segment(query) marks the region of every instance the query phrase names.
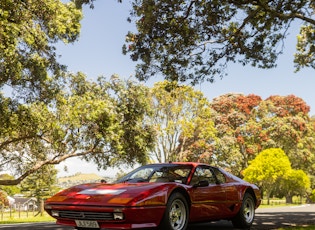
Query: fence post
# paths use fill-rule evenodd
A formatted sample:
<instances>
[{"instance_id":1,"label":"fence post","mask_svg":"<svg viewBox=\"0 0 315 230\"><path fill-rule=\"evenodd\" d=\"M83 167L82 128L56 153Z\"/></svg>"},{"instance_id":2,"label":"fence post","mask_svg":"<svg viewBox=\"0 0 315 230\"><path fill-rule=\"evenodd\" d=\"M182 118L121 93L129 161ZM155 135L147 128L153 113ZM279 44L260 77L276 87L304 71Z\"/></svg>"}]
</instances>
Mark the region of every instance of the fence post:
<instances>
[{"instance_id":1,"label":"fence post","mask_svg":"<svg viewBox=\"0 0 315 230\"><path fill-rule=\"evenodd\" d=\"M41 199L40 204L40 213L42 217L44 213L44 201L45 200Z\"/></svg>"}]
</instances>

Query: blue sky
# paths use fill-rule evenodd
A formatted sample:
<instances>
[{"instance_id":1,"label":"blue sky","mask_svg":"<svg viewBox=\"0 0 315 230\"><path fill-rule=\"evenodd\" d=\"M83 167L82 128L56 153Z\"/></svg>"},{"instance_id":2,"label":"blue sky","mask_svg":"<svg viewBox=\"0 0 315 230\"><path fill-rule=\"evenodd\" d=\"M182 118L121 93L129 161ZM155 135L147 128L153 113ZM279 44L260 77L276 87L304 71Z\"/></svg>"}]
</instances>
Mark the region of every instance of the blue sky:
<instances>
[{"instance_id":1,"label":"blue sky","mask_svg":"<svg viewBox=\"0 0 315 230\"><path fill-rule=\"evenodd\" d=\"M124 43L125 36L129 30L135 31L135 27L126 20L129 15L130 6L128 0L121 4L117 3L117 0L96 0L94 10L87 7L84 10L84 17L82 24L81 36L76 43L67 45L59 44L57 51L61 56L60 61L67 66L69 71L74 72L80 71L84 73L91 79L95 79L101 75L109 77L113 74L118 74L120 77L127 78L134 75L134 71L135 63L131 61L129 57L122 54L122 46ZM295 50L296 36L298 32L298 26L291 30L291 34L284 45L284 53L277 62L278 66L276 69L265 70L233 64L229 65L228 70L228 75L222 79L217 79L215 83L210 83L206 82L196 86L196 89L201 90L210 101L214 98L230 92L259 95L264 99L272 95L279 95L284 96L292 94L301 98L311 107L310 116L315 115L315 69L308 68L294 74L293 55ZM94 164L87 164L86 167L82 167L83 162L71 159L67 161L57 168L68 166L70 175L78 171L85 172L96 172ZM151 86L156 81L163 80L158 77L150 80L147 84ZM65 175L61 171L59 175Z\"/></svg>"}]
</instances>

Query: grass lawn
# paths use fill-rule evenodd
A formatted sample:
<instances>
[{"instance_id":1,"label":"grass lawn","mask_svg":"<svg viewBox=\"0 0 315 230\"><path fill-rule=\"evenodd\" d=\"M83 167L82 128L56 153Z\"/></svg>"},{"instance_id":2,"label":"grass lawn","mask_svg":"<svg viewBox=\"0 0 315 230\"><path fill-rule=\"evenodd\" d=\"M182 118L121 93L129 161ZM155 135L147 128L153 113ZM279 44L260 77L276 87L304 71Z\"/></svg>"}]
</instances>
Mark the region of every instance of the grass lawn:
<instances>
[{"instance_id":1,"label":"grass lawn","mask_svg":"<svg viewBox=\"0 0 315 230\"><path fill-rule=\"evenodd\" d=\"M54 218L50 217L47 213L43 213L43 215L38 214L38 215L31 213L20 212L20 213L15 212L13 213L0 213L0 223L3 224L23 223L38 222L54 222L55 220Z\"/></svg>"}]
</instances>

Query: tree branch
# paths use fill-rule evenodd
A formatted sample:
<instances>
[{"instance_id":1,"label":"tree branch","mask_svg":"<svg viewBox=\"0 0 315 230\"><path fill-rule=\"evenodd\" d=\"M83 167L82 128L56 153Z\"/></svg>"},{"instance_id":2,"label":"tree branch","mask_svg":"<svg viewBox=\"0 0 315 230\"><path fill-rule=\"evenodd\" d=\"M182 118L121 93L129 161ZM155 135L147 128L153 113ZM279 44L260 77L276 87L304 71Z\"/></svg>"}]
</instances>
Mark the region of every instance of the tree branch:
<instances>
[{"instance_id":1,"label":"tree branch","mask_svg":"<svg viewBox=\"0 0 315 230\"><path fill-rule=\"evenodd\" d=\"M15 142L20 142L18 141L30 139L39 136L36 134L34 135L26 136L15 138L5 141L0 144L0 150L4 148L6 146Z\"/></svg>"},{"instance_id":2,"label":"tree branch","mask_svg":"<svg viewBox=\"0 0 315 230\"><path fill-rule=\"evenodd\" d=\"M296 13L283 14L278 12L279 11L274 10L271 8L266 4L261 1L257 1L257 5L261 6L263 9L270 13L271 13L279 18L286 19L293 19L297 18L309 23L315 25L315 20L313 20L313 19L300 14Z\"/></svg>"},{"instance_id":3,"label":"tree branch","mask_svg":"<svg viewBox=\"0 0 315 230\"><path fill-rule=\"evenodd\" d=\"M95 154L97 153L101 153L101 151L94 151L95 149L95 147L92 148L84 152L78 152L80 153L74 152L74 151L68 154L64 155L60 157L56 156L53 158L49 160L44 161L40 161L38 162L31 168L18 177L18 178L10 180L0 180L0 185L17 185L21 182L28 176L36 171L45 165L55 165L60 163L65 160L69 158L82 156L93 153Z\"/></svg>"}]
</instances>

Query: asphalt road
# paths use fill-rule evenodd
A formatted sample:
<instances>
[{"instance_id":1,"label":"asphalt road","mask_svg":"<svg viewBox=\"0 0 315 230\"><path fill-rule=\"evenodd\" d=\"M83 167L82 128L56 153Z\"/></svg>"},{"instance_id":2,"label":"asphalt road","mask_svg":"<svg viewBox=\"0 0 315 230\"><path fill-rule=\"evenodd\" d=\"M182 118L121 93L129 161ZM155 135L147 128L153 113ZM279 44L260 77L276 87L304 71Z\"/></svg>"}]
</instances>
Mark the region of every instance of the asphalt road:
<instances>
[{"instance_id":1,"label":"asphalt road","mask_svg":"<svg viewBox=\"0 0 315 230\"><path fill-rule=\"evenodd\" d=\"M315 205L309 205L293 206L278 208L260 208L256 210L255 220L250 230L269 230L292 226L315 225ZM53 223L34 223L30 224L25 224L3 225L0 224L0 229L17 230L15 229L22 230L69 230L74 228L60 226ZM220 221L216 222L199 224L193 224L189 226L189 230L207 230L211 229L220 230L229 230L234 229L232 225L229 221Z\"/></svg>"}]
</instances>

